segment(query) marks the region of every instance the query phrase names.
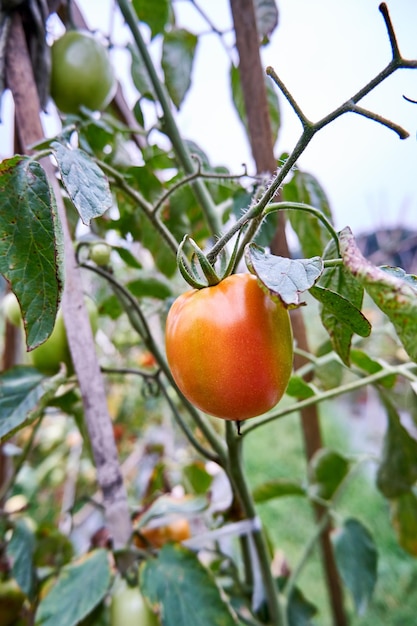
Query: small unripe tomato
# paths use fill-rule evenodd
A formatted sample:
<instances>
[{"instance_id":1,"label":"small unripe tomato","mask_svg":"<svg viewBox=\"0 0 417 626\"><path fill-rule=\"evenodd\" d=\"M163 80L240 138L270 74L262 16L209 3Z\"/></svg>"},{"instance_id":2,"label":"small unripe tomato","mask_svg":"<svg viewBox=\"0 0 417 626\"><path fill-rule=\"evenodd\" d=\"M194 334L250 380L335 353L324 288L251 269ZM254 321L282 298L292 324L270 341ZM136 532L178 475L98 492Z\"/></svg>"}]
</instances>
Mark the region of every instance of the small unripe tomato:
<instances>
[{"instance_id":1,"label":"small unripe tomato","mask_svg":"<svg viewBox=\"0 0 417 626\"><path fill-rule=\"evenodd\" d=\"M51 69L50 90L51 96L60 110L65 113L78 113L81 105L93 110L103 110L109 103L113 97L116 90L116 82L114 72L107 50L91 33L73 30L69 30L61 38L54 42L51 49Z\"/></svg>"},{"instance_id":2,"label":"small unripe tomato","mask_svg":"<svg viewBox=\"0 0 417 626\"><path fill-rule=\"evenodd\" d=\"M62 310L60 308L57 314L53 331L46 341L36 348L29 352L29 359L33 366L46 375L52 375L58 372L61 363L65 364L69 373L73 372L73 366L68 343ZM19 303L14 293L10 292L3 299L2 306L5 316L10 322L17 326L22 325L22 316ZM98 322L98 313L97 308L93 300L85 295L84 300L92 329L93 335L97 332Z\"/></svg>"},{"instance_id":3,"label":"small unripe tomato","mask_svg":"<svg viewBox=\"0 0 417 626\"><path fill-rule=\"evenodd\" d=\"M14 293L9 291L4 297L2 301L2 308L5 318L13 325L18 327L22 322L22 316L19 303Z\"/></svg>"},{"instance_id":4,"label":"small unripe tomato","mask_svg":"<svg viewBox=\"0 0 417 626\"><path fill-rule=\"evenodd\" d=\"M215 286L187 292L178 297L169 311L166 324L166 353L172 375L180 390L189 401L204 412L220 418L240 421L262 414L274 407L284 394L292 372L293 354L292 330L287 309L279 302L274 301L261 289L255 276L248 274L237 274L228 277Z\"/></svg>"},{"instance_id":5,"label":"small unripe tomato","mask_svg":"<svg viewBox=\"0 0 417 626\"><path fill-rule=\"evenodd\" d=\"M16 624L26 597L14 579L5 580L0 582L0 622L1 626L12 626Z\"/></svg>"},{"instance_id":6,"label":"small unripe tomato","mask_svg":"<svg viewBox=\"0 0 417 626\"><path fill-rule=\"evenodd\" d=\"M110 610L111 626L156 626L160 623L157 617L151 610L145 600L138 587L131 587L123 580L118 580L111 599Z\"/></svg>"},{"instance_id":7,"label":"small unripe tomato","mask_svg":"<svg viewBox=\"0 0 417 626\"><path fill-rule=\"evenodd\" d=\"M111 246L104 242L99 242L92 245L89 250L89 257L96 265L101 266L106 266L109 264L111 255Z\"/></svg>"},{"instance_id":8,"label":"small unripe tomato","mask_svg":"<svg viewBox=\"0 0 417 626\"><path fill-rule=\"evenodd\" d=\"M42 344L30 352L29 355L32 364L43 373L48 375L52 375L58 372L61 363L65 363L68 370L72 371L72 364L63 317L62 310L59 310L57 314L54 328L48 339Z\"/></svg>"}]
</instances>

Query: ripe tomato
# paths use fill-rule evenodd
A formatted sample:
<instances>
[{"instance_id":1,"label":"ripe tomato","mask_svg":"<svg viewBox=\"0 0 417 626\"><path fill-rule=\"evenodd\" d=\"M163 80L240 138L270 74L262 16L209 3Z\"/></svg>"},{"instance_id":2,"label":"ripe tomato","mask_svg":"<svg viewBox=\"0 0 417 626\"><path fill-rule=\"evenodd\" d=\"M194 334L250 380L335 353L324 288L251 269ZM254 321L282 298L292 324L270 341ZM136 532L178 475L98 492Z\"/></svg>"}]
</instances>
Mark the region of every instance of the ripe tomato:
<instances>
[{"instance_id":1,"label":"ripe tomato","mask_svg":"<svg viewBox=\"0 0 417 626\"><path fill-rule=\"evenodd\" d=\"M138 587L129 587L124 580L119 580L111 599L110 611L111 617L111 626L156 626L160 623L158 619L148 606Z\"/></svg>"},{"instance_id":2,"label":"ripe tomato","mask_svg":"<svg viewBox=\"0 0 417 626\"><path fill-rule=\"evenodd\" d=\"M109 103L114 95L116 88L116 83L113 69L106 48L92 35L88 32L69 30L52 45L51 52L52 65L51 70L50 93L58 108L65 113L77 113L82 105L92 110L103 110Z\"/></svg>"},{"instance_id":3,"label":"ripe tomato","mask_svg":"<svg viewBox=\"0 0 417 626\"><path fill-rule=\"evenodd\" d=\"M178 297L168 313L166 327L166 349L168 362L175 381L186 398L204 412L225 419L242 420L262 414L275 406L284 393L291 375L293 356L292 333L288 312L280 302L276 302L263 292L255 276L248 274L236 274L225 279L215 286L187 292Z\"/></svg>"},{"instance_id":4,"label":"ripe tomato","mask_svg":"<svg viewBox=\"0 0 417 626\"><path fill-rule=\"evenodd\" d=\"M168 542L181 542L191 537L191 531L189 521L185 518L180 518L176 519L173 519L169 524L156 527L145 527L140 529L140 535L134 535L134 542L137 547L145 549L150 545L155 548L160 548Z\"/></svg>"}]
</instances>

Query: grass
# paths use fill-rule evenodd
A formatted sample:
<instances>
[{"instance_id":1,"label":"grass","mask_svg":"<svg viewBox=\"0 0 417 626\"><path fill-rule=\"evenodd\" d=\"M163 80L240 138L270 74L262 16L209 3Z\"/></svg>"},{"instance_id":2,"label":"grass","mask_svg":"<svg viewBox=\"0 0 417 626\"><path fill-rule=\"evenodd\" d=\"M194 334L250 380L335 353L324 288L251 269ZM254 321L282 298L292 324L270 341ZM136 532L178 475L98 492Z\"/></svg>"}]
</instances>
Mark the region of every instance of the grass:
<instances>
[{"instance_id":1,"label":"grass","mask_svg":"<svg viewBox=\"0 0 417 626\"><path fill-rule=\"evenodd\" d=\"M337 509L341 521L348 517L356 517L369 529L373 536L378 550L378 579L373 597L364 615L359 616L355 614L349 592L346 592L346 603L349 613L351 626L411 626L417 623L417 595L413 593L417 579L417 560L402 550L397 543L394 531L390 523L388 504L374 486L372 465L366 464L350 481L339 502ZM251 487L275 478L293 478L306 481L306 462L304 456L302 436L298 415L291 415L281 420L255 430L245 442L245 463ZM266 527L274 547L283 554L290 568L294 568L303 554L304 546L314 531L313 517L310 504L302 497L287 497L269 501L258 506L258 511ZM353 448L353 441L359 441L354 430L360 425L350 416L345 403L341 401L321 405L321 421L325 445L346 454L354 454L363 451ZM322 568L317 549L308 562L298 581L299 586L307 598L319 608L319 613L313 622L319 626L332 626Z\"/></svg>"}]
</instances>

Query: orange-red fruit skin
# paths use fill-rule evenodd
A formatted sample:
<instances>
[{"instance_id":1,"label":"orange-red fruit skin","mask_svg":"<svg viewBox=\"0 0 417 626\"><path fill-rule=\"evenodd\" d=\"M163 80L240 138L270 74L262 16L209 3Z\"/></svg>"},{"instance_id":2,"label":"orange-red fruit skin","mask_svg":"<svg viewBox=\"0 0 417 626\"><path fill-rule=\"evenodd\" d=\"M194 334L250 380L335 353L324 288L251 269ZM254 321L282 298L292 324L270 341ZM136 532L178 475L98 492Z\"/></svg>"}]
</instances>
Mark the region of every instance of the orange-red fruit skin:
<instances>
[{"instance_id":1,"label":"orange-red fruit skin","mask_svg":"<svg viewBox=\"0 0 417 626\"><path fill-rule=\"evenodd\" d=\"M292 372L293 346L291 326L288 312L280 302L273 301L260 287L255 276L248 274L235 274L225 279L215 286L186 292L177 298L168 313L166 325L166 353L171 372L177 385L186 398L200 410L220 418L234 420L243 420L265 413L276 405L283 395Z\"/></svg>"}]
</instances>

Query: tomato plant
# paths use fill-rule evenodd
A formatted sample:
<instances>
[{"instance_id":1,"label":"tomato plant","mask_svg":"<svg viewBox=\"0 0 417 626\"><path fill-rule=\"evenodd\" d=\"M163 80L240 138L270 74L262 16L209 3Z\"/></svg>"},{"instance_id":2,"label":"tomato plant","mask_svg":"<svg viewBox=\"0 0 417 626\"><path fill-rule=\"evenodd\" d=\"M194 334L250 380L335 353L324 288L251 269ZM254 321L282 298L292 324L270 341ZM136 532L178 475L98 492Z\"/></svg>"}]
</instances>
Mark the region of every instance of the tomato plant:
<instances>
[{"instance_id":1,"label":"tomato plant","mask_svg":"<svg viewBox=\"0 0 417 626\"><path fill-rule=\"evenodd\" d=\"M292 370L293 357L292 334L288 312L280 302L273 301L261 288L253 274L237 274L229 277L214 286L183 293L173 304L168 314L166 326L166 348L168 361L175 381L187 399L204 412L224 419L242 420L262 414L275 406L285 392Z\"/></svg>"},{"instance_id":2,"label":"tomato plant","mask_svg":"<svg viewBox=\"0 0 417 626\"><path fill-rule=\"evenodd\" d=\"M94 110L102 110L108 105L115 93L116 83L113 69L106 48L90 33L71 30L66 32L61 38L54 42L51 50L52 60L50 92L58 108L65 113L78 113L81 106Z\"/></svg>"},{"instance_id":3,"label":"tomato plant","mask_svg":"<svg viewBox=\"0 0 417 626\"><path fill-rule=\"evenodd\" d=\"M41 113L47 102L46 78L50 50L44 3L34 1L13 3L13 19L0 20L6 84L14 101L16 152L0 164L0 272L20 300L29 348L38 344L40 318L50 330L55 319L49 303L62 301L66 334L60 310L51 337L26 358L51 374L65 361L68 374L45 379L40 372L21 364L20 335L6 323L2 346L4 371L0 373L0 427L1 573L15 578L24 595L23 611L29 623L107 624L111 602L113 624L154 622L147 600L167 625L260 624L283 626L314 621L346 626L348 614L370 605L378 575L376 549L370 531L374 510L368 508L366 524L347 517L349 485L365 460L378 466L365 477L387 499L399 545L413 558L417 533L417 443L410 428L417 377L417 305L414 269L377 267L362 254L349 227L336 232L327 195L313 175L300 169L298 160L318 132L349 112L378 122L380 131L408 137L404 127L359 103L396 70L417 68L417 61L402 57L385 3L380 6L392 53L391 60L370 82L319 120L310 119L281 78L281 67L262 69L263 48L274 37L279 15L275 2L230 0L232 24L218 26L192 1L187 8L203 23L198 34L185 29L179 3L116 0L106 34L69 31L53 45L51 91L56 103L57 136L44 136ZM192 138L184 139L181 128L191 100L182 108L198 67L197 44L208 31L227 45L226 66L215 72L229 78L233 102L252 150L242 173L219 162ZM355 441L334 437L320 421L320 407L339 413L334 400L371 387L389 421L380 455L356 454ZM101 39L131 62L127 83L131 102L124 101L124 89L105 112L115 84L109 57ZM87 292L100 304L102 327L95 343L73 305ZM280 95L300 123L300 135L292 149L280 145ZM53 16L67 28L84 28L81 13L83 2ZM56 528L58 543L76 548L44 553L45 519ZM194 117L212 125L216 147L235 144L217 124L217 115ZM317 553L324 565L322 581L304 575L306 564ZM5 298L5 315L22 329L18 302ZM112 588L112 579L122 574L131 581L139 571L140 587ZM298 455L304 444L303 476L290 472L293 453ZM206 93L223 114L217 85ZM300 517L295 500L318 514ZM168 502L166 495L184 494L184 504ZM297 496L287 515L283 497ZM288 309L300 307L293 317L294 347ZM286 241L288 219L292 229L292 241ZM301 518L303 536L297 534L296 519ZM336 141L328 157L341 151ZM247 420L236 433L234 421ZM288 430L281 418L291 414ZM346 606L344 588L353 596ZM287 252L294 240L297 255Z\"/></svg>"}]
</instances>

